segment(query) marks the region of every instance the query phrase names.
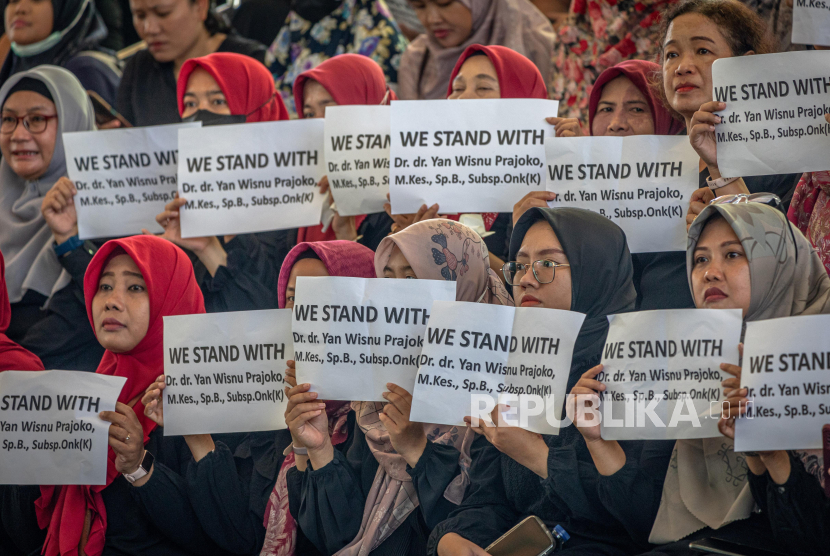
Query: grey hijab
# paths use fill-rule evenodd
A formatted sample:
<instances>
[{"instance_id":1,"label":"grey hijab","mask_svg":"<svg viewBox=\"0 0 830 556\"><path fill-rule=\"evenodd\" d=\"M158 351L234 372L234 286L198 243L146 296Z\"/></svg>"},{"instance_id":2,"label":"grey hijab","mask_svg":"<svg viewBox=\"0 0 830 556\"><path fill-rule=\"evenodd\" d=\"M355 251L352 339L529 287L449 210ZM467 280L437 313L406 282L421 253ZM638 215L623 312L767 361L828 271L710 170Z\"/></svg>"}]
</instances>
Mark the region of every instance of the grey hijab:
<instances>
[{"instance_id":1,"label":"grey hijab","mask_svg":"<svg viewBox=\"0 0 830 556\"><path fill-rule=\"evenodd\" d=\"M750 306L744 321L752 321L792 316L830 313L830 279L813 247L797 228L791 226L783 212L757 202L733 205L710 205L703 210L688 231L687 270L690 286L695 247L706 224L714 215L720 214L731 227L741 242L749 263L751 287ZM754 506L747 479L747 469L744 456L734 452L732 440L721 438L676 441L664 486L661 503L649 541L658 544L676 541L704 527L717 529L731 522L749 517ZM816 454L798 453L805 463Z\"/></svg>"},{"instance_id":2,"label":"grey hijab","mask_svg":"<svg viewBox=\"0 0 830 556\"><path fill-rule=\"evenodd\" d=\"M28 77L42 81L50 92L56 106L59 133L57 135L53 155L46 173L36 180L28 181L18 176L4 159L0 165L0 250L6 259L6 279L10 302L14 303L20 301L29 289L48 297L68 284L70 277L62 268L52 248L53 236L41 213L41 204L44 196L61 177L66 175L66 164L62 133L96 130L93 108L84 88L73 74L60 67L44 65L11 76L0 89L0 105L4 104L10 89L22 79Z\"/></svg>"}]
</instances>

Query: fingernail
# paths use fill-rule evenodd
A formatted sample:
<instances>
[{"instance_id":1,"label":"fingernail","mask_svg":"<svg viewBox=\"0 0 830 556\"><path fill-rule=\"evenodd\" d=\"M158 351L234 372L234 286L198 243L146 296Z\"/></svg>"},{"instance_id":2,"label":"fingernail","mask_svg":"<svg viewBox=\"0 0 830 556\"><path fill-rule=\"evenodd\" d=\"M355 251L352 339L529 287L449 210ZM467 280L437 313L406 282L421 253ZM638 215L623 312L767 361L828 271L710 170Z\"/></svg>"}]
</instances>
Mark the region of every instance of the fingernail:
<instances>
[{"instance_id":1,"label":"fingernail","mask_svg":"<svg viewBox=\"0 0 830 556\"><path fill-rule=\"evenodd\" d=\"M721 108L725 108L726 107L726 103L724 102L720 102L719 105Z\"/></svg>"}]
</instances>

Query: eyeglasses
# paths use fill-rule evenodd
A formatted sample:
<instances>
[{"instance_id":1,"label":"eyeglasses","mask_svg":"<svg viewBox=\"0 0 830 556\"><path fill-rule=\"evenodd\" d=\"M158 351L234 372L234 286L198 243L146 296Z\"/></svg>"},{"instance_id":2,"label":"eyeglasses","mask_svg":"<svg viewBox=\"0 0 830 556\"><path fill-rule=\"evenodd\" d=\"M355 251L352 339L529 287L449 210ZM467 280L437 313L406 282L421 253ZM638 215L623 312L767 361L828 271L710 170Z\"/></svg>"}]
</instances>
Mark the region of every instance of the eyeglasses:
<instances>
[{"instance_id":1,"label":"eyeglasses","mask_svg":"<svg viewBox=\"0 0 830 556\"><path fill-rule=\"evenodd\" d=\"M761 203L777 207L781 205L781 199L776 195L772 193L760 192L761 193L745 194L734 194L719 196L708 203L712 205L729 204L754 203Z\"/></svg>"},{"instance_id":2,"label":"eyeglasses","mask_svg":"<svg viewBox=\"0 0 830 556\"><path fill-rule=\"evenodd\" d=\"M532 273L536 280L541 284L546 284L550 283L554 280L556 268L561 267L569 267L570 265L547 260L538 260L532 263ZM502 272L508 285L515 286L522 280L526 273L529 265L523 263L513 262L506 262L502 268Z\"/></svg>"},{"instance_id":3,"label":"eyeglasses","mask_svg":"<svg viewBox=\"0 0 830 556\"><path fill-rule=\"evenodd\" d=\"M57 115L48 115L33 113L35 114L27 114L23 116L15 116L8 114L2 115L2 120L0 120L0 133L7 134L13 133L16 129L20 121L23 121L24 128L29 132L33 134L38 134L45 131L49 120L57 117Z\"/></svg>"}]
</instances>

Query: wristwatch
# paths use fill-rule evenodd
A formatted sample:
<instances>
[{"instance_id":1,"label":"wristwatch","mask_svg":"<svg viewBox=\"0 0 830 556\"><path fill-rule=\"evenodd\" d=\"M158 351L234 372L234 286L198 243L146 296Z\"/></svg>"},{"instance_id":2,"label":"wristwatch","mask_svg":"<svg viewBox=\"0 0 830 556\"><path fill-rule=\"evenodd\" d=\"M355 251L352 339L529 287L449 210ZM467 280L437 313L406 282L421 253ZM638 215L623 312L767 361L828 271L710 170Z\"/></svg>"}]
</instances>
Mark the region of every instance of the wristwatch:
<instances>
[{"instance_id":1,"label":"wristwatch","mask_svg":"<svg viewBox=\"0 0 830 556\"><path fill-rule=\"evenodd\" d=\"M143 458L138 468L135 472L127 474L128 473L123 473L123 475L128 482L132 484L148 474L153 466L154 458L153 454L145 450Z\"/></svg>"}]
</instances>

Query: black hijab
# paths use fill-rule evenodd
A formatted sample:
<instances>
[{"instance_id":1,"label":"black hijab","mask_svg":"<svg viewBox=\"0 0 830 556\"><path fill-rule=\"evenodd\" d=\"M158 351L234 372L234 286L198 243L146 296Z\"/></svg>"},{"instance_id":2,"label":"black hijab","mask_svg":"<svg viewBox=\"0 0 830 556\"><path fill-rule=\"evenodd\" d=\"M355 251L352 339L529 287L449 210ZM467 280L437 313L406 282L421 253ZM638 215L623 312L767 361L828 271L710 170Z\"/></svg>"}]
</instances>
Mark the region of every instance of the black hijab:
<instances>
[{"instance_id":1,"label":"black hijab","mask_svg":"<svg viewBox=\"0 0 830 556\"><path fill-rule=\"evenodd\" d=\"M87 50L103 50L98 44L107 37L107 29L96 8L93 0L51 0L53 8L53 24L52 33L67 31L57 44L40 53L24 57L19 56L11 52L7 58L0 75L0 82L4 82L9 75L45 64L61 66L68 60L80 52ZM7 0L3 2L4 11L8 4ZM72 25L79 13L82 12L76 23Z\"/></svg>"},{"instance_id":2,"label":"black hijab","mask_svg":"<svg viewBox=\"0 0 830 556\"><path fill-rule=\"evenodd\" d=\"M336 10L343 2L343 0L293 0L291 4L291 10L304 19L312 23L316 23Z\"/></svg>"},{"instance_id":3,"label":"black hijab","mask_svg":"<svg viewBox=\"0 0 830 556\"><path fill-rule=\"evenodd\" d=\"M568 391L588 367L599 364L609 325L606 316L631 311L635 308L636 292L632 281L633 273L632 262L624 232L608 219L592 211L574 208L536 208L529 210L520 218L513 230L510 245L510 260L514 260L529 227L543 219L550 225L560 242L569 261L572 280L572 293L571 310L587 314L576 341L569 380Z\"/></svg>"}]
</instances>

